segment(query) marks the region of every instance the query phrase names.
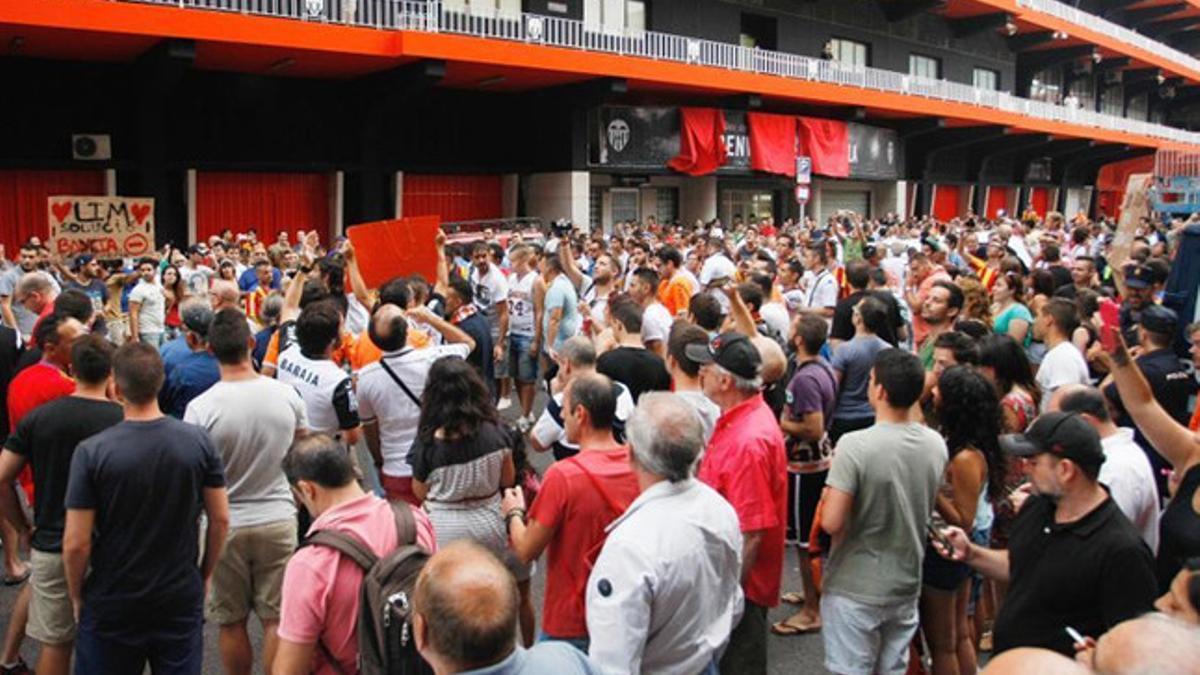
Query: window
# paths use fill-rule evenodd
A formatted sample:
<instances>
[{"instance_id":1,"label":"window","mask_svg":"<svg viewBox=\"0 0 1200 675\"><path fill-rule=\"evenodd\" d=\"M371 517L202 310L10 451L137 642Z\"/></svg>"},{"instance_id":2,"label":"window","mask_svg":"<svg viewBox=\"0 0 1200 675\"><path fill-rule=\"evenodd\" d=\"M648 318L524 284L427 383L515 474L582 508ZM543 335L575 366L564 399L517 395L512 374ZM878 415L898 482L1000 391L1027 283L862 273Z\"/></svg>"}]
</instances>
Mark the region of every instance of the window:
<instances>
[{"instance_id":1,"label":"window","mask_svg":"<svg viewBox=\"0 0 1200 675\"><path fill-rule=\"evenodd\" d=\"M910 54L909 59L909 75L931 79L940 79L941 75L941 64L940 60L936 58L918 54Z\"/></svg>"},{"instance_id":2,"label":"window","mask_svg":"<svg viewBox=\"0 0 1200 675\"><path fill-rule=\"evenodd\" d=\"M1078 108L1092 110L1095 104L1095 95L1093 79L1092 77L1085 75L1073 80L1068 88L1071 97Z\"/></svg>"},{"instance_id":3,"label":"window","mask_svg":"<svg viewBox=\"0 0 1200 675\"><path fill-rule=\"evenodd\" d=\"M1145 93L1133 96L1128 100L1128 104L1125 116L1131 119L1143 121L1148 121L1149 107L1149 95Z\"/></svg>"},{"instance_id":4,"label":"window","mask_svg":"<svg viewBox=\"0 0 1200 675\"><path fill-rule=\"evenodd\" d=\"M598 187L590 187L589 194L589 219L592 230L602 227L602 221L604 188Z\"/></svg>"},{"instance_id":5,"label":"window","mask_svg":"<svg viewBox=\"0 0 1200 675\"><path fill-rule=\"evenodd\" d=\"M994 91L999 89L999 72L991 69L976 67L973 71L973 86L978 89Z\"/></svg>"},{"instance_id":6,"label":"window","mask_svg":"<svg viewBox=\"0 0 1200 675\"><path fill-rule=\"evenodd\" d=\"M1051 68L1037 72L1031 81L1029 98L1056 104L1061 102L1063 91L1063 81L1061 69L1057 68Z\"/></svg>"},{"instance_id":7,"label":"window","mask_svg":"<svg viewBox=\"0 0 1200 675\"><path fill-rule=\"evenodd\" d=\"M832 60L841 64L864 67L869 66L869 48L867 44L851 40L839 38L832 38L829 44Z\"/></svg>"},{"instance_id":8,"label":"window","mask_svg":"<svg viewBox=\"0 0 1200 675\"><path fill-rule=\"evenodd\" d=\"M678 188L658 188L656 194L656 208L658 223L669 224L675 221L678 217Z\"/></svg>"},{"instance_id":9,"label":"window","mask_svg":"<svg viewBox=\"0 0 1200 675\"><path fill-rule=\"evenodd\" d=\"M640 221L639 197L641 192L636 188L614 188L610 190L611 202L611 219L614 223L627 221L636 222Z\"/></svg>"},{"instance_id":10,"label":"window","mask_svg":"<svg viewBox=\"0 0 1200 675\"><path fill-rule=\"evenodd\" d=\"M646 30L646 5L644 0L584 0L584 22L586 30L616 34L640 34Z\"/></svg>"},{"instance_id":11,"label":"window","mask_svg":"<svg viewBox=\"0 0 1200 675\"><path fill-rule=\"evenodd\" d=\"M742 13L741 18L741 27L739 37L739 44L744 47L771 50L776 49L776 42L777 26L774 18L752 14Z\"/></svg>"},{"instance_id":12,"label":"window","mask_svg":"<svg viewBox=\"0 0 1200 675\"><path fill-rule=\"evenodd\" d=\"M1101 112L1106 114L1121 117L1124 113L1124 94L1122 85L1110 85L1103 89L1101 96Z\"/></svg>"}]
</instances>

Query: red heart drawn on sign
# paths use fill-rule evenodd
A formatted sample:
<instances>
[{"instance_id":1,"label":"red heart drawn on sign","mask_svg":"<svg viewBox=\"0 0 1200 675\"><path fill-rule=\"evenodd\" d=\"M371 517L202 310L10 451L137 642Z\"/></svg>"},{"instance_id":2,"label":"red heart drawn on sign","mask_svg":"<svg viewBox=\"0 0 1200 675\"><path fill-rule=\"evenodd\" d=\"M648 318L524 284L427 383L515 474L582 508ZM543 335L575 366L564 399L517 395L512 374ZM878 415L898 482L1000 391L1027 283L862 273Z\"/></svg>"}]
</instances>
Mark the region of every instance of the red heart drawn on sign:
<instances>
[{"instance_id":1,"label":"red heart drawn on sign","mask_svg":"<svg viewBox=\"0 0 1200 675\"><path fill-rule=\"evenodd\" d=\"M130 211L140 226L151 212L152 207L146 204L135 204L130 207Z\"/></svg>"},{"instance_id":2,"label":"red heart drawn on sign","mask_svg":"<svg viewBox=\"0 0 1200 675\"><path fill-rule=\"evenodd\" d=\"M65 202L61 203L56 203L51 205L51 210L57 222L62 222L66 220L70 214L73 206L71 202Z\"/></svg>"}]
</instances>

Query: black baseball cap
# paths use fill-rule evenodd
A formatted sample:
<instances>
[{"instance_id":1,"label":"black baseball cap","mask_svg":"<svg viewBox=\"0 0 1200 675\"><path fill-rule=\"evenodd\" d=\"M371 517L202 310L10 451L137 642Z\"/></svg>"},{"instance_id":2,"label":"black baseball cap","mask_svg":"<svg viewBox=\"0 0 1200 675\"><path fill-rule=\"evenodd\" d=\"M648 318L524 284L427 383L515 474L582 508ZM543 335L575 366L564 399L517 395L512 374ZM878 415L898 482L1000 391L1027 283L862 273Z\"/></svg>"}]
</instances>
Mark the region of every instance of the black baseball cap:
<instances>
[{"instance_id":1,"label":"black baseball cap","mask_svg":"<svg viewBox=\"0 0 1200 675\"><path fill-rule=\"evenodd\" d=\"M1143 289L1151 287L1155 281L1156 276L1155 272L1150 268L1142 265L1138 265L1127 271L1125 282L1127 286L1137 289Z\"/></svg>"},{"instance_id":2,"label":"black baseball cap","mask_svg":"<svg viewBox=\"0 0 1200 675\"><path fill-rule=\"evenodd\" d=\"M1024 434L1004 434L999 437L1001 448L1010 455L1017 457L1030 457L1043 453L1048 453L1057 457L1071 460L1080 465L1099 467L1105 460L1100 438L1096 430L1076 412L1055 412L1046 413L1038 417Z\"/></svg>"},{"instance_id":3,"label":"black baseball cap","mask_svg":"<svg viewBox=\"0 0 1200 675\"><path fill-rule=\"evenodd\" d=\"M1141 309L1139 322L1142 328L1149 332L1162 335L1170 335L1174 333L1178 325L1177 313L1169 308L1153 304Z\"/></svg>"},{"instance_id":4,"label":"black baseball cap","mask_svg":"<svg viewBox=\"0 0 1200 675\"><path fill-rule=\"evenodd\" d=\"M708 344L688 344L685 349L686 357L699 364L715 363L731 373L746 379L753 379L759 376L762 364L762 359L757 349L746 335L734 332L727 332L718 335L710 340Z\"/></svg>"},{"instance_id":5,"label":"black baseball cap","mask_svg":"<svg viewBox=\"0 0 1200 675\"><path fill-rule=\"evenodd\" d=\"M197 302L195 303L188 303L181 307L180 314L181 321L188 330L206 338L210 326L215 315L208 303Z\"/></svg>"}]
</instances>

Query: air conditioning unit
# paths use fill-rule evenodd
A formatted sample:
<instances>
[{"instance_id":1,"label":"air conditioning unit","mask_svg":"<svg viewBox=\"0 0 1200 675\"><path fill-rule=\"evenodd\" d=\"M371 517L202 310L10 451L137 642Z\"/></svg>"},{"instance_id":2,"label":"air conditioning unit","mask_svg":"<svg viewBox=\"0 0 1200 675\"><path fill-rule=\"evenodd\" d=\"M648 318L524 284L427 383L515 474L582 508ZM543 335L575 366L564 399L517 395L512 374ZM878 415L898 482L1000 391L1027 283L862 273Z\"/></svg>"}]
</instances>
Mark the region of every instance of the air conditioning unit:
<instances>
[{"instance_id":1,"label":"air conditioning unit","mask_svg":"<svg viewBox=\"0 0 1200 675\"><path fill-rule=\"evenodd\" d=\"M72 158L78 160L108 160L112 159L111 144L111 137L106 134L72 134Z\"/></svg>"}]
</instances>

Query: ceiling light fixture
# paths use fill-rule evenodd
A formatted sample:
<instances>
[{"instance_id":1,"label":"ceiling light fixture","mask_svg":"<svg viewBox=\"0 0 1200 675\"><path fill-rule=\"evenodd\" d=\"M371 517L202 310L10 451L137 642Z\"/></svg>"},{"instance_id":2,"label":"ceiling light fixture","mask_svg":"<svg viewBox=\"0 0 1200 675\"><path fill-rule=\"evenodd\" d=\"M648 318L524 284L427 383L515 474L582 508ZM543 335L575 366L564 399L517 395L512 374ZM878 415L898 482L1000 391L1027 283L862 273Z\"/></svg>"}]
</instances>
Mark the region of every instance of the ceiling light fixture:
<instances>
[{"instance_id":1,"label":"ceiling light fixture","mask_svg":"<svg viewBox=\"0 0 1200 675\"><path fill-rule=\"evenodd\" d=\"M1010 20L1005 23L1004 28L1005 33L1010 37L1015 36L1020 28L1015 23Z\"/></svg>"},{"instance_id":2,"label":"ceiling light fixture","mask_svg":"<svg viewBox=\"0 0 1200 675\"><path fill-rule=\"evenodd\" d=\"M1055 31L1053 34L1053 38L1057 40L1065 40L1069 38L1069 34L1064 31Z\"/></svg>"}]
</instances>

